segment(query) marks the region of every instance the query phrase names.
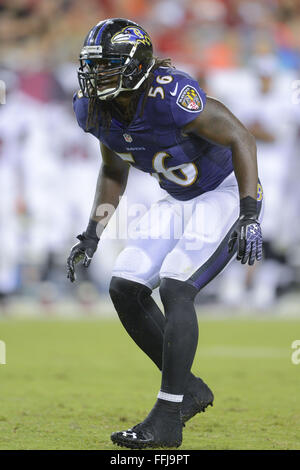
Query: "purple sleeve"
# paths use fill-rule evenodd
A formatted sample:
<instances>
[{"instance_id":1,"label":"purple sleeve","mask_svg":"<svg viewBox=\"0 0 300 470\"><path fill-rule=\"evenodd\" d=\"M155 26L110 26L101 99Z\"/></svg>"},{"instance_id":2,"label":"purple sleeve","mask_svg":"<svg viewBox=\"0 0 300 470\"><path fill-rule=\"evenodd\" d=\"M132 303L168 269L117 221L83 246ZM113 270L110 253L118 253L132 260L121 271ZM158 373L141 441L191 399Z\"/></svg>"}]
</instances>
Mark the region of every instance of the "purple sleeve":
<instances>
[{"instance_id":1,"label":"purple sleeve","mask_svg":"<svg viewBox=\"0 0 300 470\"><path fill-rule=\"evenodd\" d=\"M76 93L75 93L73 97L73 109L76 116L77 121L80 127L85 131L86 131L86 124L88 109L88 100L80 95L80 91Z\"/></svg>"},{"instance_id":2,"label":"purple sleeve","mask_svg":"<svg viewBox=\"0 0 300 470\"><path fill-rule=\"evenodd\" d=\"M176 127L180 128L184 126L196 118L203 110L205 106L206 102L206 96L205 92L201 89L197 81L191 78L186 77L177 82L178 86L176 95L171 97L171 111L174 122Z\"/></svg>"}]
</instances>

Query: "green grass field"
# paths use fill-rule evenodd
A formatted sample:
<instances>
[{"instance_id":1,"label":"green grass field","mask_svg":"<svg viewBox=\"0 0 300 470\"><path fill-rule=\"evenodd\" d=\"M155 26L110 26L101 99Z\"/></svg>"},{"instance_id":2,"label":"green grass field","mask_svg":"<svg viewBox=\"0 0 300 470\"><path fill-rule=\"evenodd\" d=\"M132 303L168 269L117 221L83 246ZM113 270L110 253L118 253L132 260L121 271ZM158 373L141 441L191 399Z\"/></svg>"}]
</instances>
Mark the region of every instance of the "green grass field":
<instances>
[{"instance_id":1,"label":"green grass field","mask_svg":"<svg viewBox=\"0 0 300 470\"><path fill-rule=\"evenodd\" d=\"M160 373L135 345L116 320L88 318L79 320L35 320L1 319L0 324L0 339L6 343L7 365L0 365L0 449L93 449L106 450L119 449L110 442L110 433L116 430L126 429L144 419L154 404L160 385ZM300 339L300 320L262 319L213 319L199 317L199 344L193 370L207 382L216 394L214 407L195 417L184 427L184 439L180 450L221 449L300 449L300 366L291 362L291 344L296 339Z\"/></svg>"}]
</instances>

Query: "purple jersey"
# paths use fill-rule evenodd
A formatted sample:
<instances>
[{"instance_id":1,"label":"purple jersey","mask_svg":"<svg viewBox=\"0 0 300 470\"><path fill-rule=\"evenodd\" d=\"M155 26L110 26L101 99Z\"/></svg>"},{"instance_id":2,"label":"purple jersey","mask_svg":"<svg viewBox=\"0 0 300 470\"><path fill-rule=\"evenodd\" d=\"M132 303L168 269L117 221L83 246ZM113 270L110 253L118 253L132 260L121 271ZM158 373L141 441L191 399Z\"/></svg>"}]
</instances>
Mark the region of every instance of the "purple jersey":
<instances>
[{"instance_id":1,"label":"purple jersey","mask_svg":"<svg viewBox=\"0 0 300 470\"><path fill-rule=\"evenodd\" d=\"M144 93L140 97L134 118L129 125L124 124L113 118L108 132L102 124L100 112L97 127L88 130L109 148L130 164L143 171L151 174L157 178L161 187L177 200L188 200L208 191L215 189L233 170L231 149L215 144L197 136L183 134L182 127L196 118L204 109L206 102L206 95L197 82L186 73L172 68L160 67L153 72L155 77L151 85L143 114L140 116ZM88 109L88 98L82 97L80 92L74 96L74 110L79 124L85 131Z\"/></svg>"}]
</instances>

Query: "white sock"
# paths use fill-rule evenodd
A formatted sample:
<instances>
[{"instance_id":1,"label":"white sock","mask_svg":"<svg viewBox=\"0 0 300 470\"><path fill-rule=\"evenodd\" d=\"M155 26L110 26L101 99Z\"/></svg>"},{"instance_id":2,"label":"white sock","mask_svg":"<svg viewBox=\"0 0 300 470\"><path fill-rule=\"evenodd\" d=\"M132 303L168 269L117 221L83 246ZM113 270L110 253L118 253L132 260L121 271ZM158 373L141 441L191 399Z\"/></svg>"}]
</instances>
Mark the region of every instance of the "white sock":
<instances>
[{"instance_id":1,"label":"white sock","mask_svg":"<svg viewBox=\"0 0 300 470\"><path fill-rule=\"evenodd\" d=\"M168 401L179 403L183 401L183 395L178 395L174 394L166 393L160 390L158 394L157 398Z\"/></svg>"}]
</instances>

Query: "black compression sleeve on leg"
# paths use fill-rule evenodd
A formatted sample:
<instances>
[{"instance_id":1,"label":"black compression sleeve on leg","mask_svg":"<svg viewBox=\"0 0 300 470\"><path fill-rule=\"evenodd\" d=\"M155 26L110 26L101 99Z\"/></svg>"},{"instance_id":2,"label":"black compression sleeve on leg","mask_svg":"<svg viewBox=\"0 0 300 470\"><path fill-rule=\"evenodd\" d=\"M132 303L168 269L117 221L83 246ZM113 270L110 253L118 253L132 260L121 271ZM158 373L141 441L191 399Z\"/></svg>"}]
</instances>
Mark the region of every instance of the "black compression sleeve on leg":
<instances>
[{"instance_id":1,"label":"black compression sleeve on leg","mask_svg":"<svg viewBox=\"0 0 300 470\"><path fill-rule=\"evenodd\" d=\"M165 318L161 311L151 296L152 290L142 284L117 277L113 277L110 286L110 295L121 322L128 333L139 347L146 353L161 371L162 365L162 355L163 335Z\"/></svg>"},{"instance_id":2,"label":"black compression sleeve on leg","mask_svg":"<svg viewBox=\"0 0 300 470\"><path fill-rule=\"evenodd\" d=\"M164 335L163 352L162 383L161 390L166 393L184 395L185 385L190 373L196 350L198 341L198 323L194 305L194 300L197 293L198 292L196 288L184 282L168 278L164 278L161 283L160 290L161 299L165 309L166 323Z\"/></svg>"},{"instance_id":3,"label":"black compression sleeve on leg","mask_svg":"<svg viewBox=\"0 0 300 470\"><path fill-rule=\"evenodd\" d=\"M142 284L117 277L112 277L110 288L110 295L121 322L128 333L135 342L148 356L156 365L162 371L163 342L165 323L166 323L165 317L151 295L153 291ZM190 372L190 378L195 377Z\"/></svg>"}]
</instances>

